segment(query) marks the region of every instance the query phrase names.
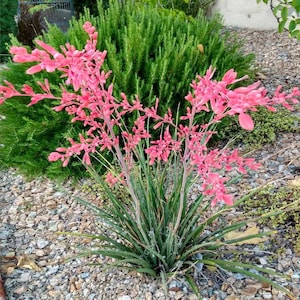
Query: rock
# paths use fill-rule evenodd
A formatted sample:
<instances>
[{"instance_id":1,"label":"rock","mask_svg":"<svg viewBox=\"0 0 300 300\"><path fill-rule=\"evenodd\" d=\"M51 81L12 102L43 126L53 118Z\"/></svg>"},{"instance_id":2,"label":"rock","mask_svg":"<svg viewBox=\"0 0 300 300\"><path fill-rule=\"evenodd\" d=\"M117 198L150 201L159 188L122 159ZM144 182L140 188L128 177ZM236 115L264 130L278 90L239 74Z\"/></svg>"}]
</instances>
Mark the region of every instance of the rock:
<instances>
[{"instance_id":1,"label":"rock","mask_svg":"<svg viewBox=\"0 0 300 300\"><path fill-rule=\"evenodd\" d=\"M145 300L153 300L153 298L152 293L147 291L144 296L145 298Z\"/></svg>"},{"instance_id":2,"label":"rock","mask_svg":"<svg viewBox=\"0 0 300 300\"><path fill-rule=\"evenodd\" d=\"M268 292L264 292L262 295L263 299L272 299L273 298L272 293Z\"/></svg>"},{"instance_id":3,"label":"rock","mask_svg":"<svg viewBox=\"0 0 300 300\"><path fill-rule=\"evenodd\" d=\"M49 209L53 209L57 207L57 202L54 200L48 200L46 203L47 208Z\"/></svg>"},{"instance_id":4,"label":"rock","mask_svg":"<svg viewBox=\"0 0 300 300\"><path fill-rule=\"evenodd\" d=\"M233 274L233 276L236 280L240 280L245 279L246 276L242 274L238 273L234 273L236 274Z\"/></svg>"},{"instance_id":5,"label":"rock","mask_svg":"<svg viewBox=\"0 0 300 300\"><path fill-rule=\"evenodd\" d=\"M39 260L38 264L39 262L39 266L44 267L49 265L47 264L49 264L47 260Z\"/></svg>"},{"instance_id":6,"label":"rock","mask_svg":"<svg viewBox=\"0 0 300 300\"><path fill-rule=\"evenodd\" d=\"M6 258L10 259L16 257L16 253L13 251L9 252L8 251L5 255L5 259Z\"/></svg>"},{"instance_id":7,"label":"rock","mask_svg":"<svg viewBox=\"0 0 300 300\"><path fill-rule=\"evenodd\" d=\"M61 282L62 279L60 275L57 275L49 279L50 285L52 285L54 287L58 286Z\"/></svg>"},{"instance_id":8,"label":"rock","mask_svg":"<svg viewBox=\"0 0 300 300\"><path fill-rule=\"evenodd\" d=\"M13 233L14 235L14 231L16 230L16 227L13 225L9 224L2 224L2 226L0 228L0 240L5 240L9 238Z\"/></svg>"},{"instance_id":9,"label":"rock","mask_svg":"<svg viewBox=\"0 0 300 300\"><path fill-rule=\"evenodd\" d=\"M49 225L49 231L56 232L58 229L58 225L56 221L52 222L49 222L48 227Z\"/></svg>"},{"instance_id":10,"label":"rock","mask_svg":"<svg viewBox=\"0 0 300 300\"><path fill-rule=\"evenodd\" d=\"M300 281L300 271L299 273L295 273L291 276L293 281L298 282Z\"/></svg>"},{"instance_id":11,"label":"rock","mask_svg":"<svg viewBox=\"0 0 300 300\"><path fill-rule=\"evenodd\" d=\"M35 218L37 216L37 212L33 211L29 213L28 217L31 218Z\"/></svg>"},{"instance_id":12,"label":"rock","mask_svg":"<svg viewBox=\"0 0 300 300\"><path fill-rule=\"evenodd\" d=\"M89 277L90 275L90 273L88 272L84 272L86 273L81 273L79 276L80 278L85 279Z\"/></svg>"},{"instance_id":13,"label":"rock","mask_svg":"<svg viewBox=\"0 0 300 300\"><path fill-rule=\"evenodd\" d=\"M59 269L59 266L51 266L53 267L48 267L48 269L45 274L47 276L52 275L57 273Z\"/></svg>"},{"instance_id":14,"label":"rock","mask_svg":"<svg viewBox=\"0 0 300 300\"><path fill-rule=\"evenodd\" d=\"M133 288L132 289L130 293L130 297L134 299L137 297L138 293L137 289Z\"/></svg>"},{"instance_id":15,"label":"rock","mask_svg":"<svg viewBox=\"0 0 300 300\"><path fill-rule=\"evenodd\" d=\"M54 198L60 198L65 196L66 195L62 192L55 192L53 195Z\"/></svg>"},{"instance_id":16,"label":"rock","mask_svg":"<svg viewBox=\"0 0 300 300\"><path fill-rule=\"evenodd\" d=\"M20 295L24 294L27 290L28 289L24 286L19 286L21 287L17 287L13 292L16 294Z\"/></svg>"},{"instance_id":17,"label":"rock","mask_svg":"<svg viewBox=\"0 0 300 300\"><path fill-rule=\"evenodd\" d=\"M42 239L38 239L37 242L37 246L39 249L43 249L47 246L49 245L49 241Z\"/></svg>"},{"instance_id":18,"label":"rock","mask_svg":"<svg viewBox=\"0 0 300 300\"><path fill-rule=\"evenodd\" d=\"M26 233L26 231L24 230L19 230L14 233L14 237L17 238L23 237Z\"/></svg>"},{"instance_id":19,"label":"rock","mask_svg":"<svg viewBox=\"0 0 300 300\"><path fill-rule=\"evenodd\" d=\"M85 298L86 300L89 294L89 290L90 289L87 288L83 289L83 295Z\"/></svg>"},{"instance_id":20,"label":"rock","mask_svg":"<svg viewBox=\"0 0 300 300\"><path fill-rule=\"evenodd\" d=\"M36 249L34 253L35 253L36 256L41 257L45 255L45 252L44 251L40 249Z\"/></svg>"},{"instance_id":21,"label":"rock","mask_svg":"<svg viewBox=\"0 0 300 300\"><path fill-rule=\"evenodd\" d=\"M53 298L55 298L58 293L58 292L54 290L50 290L48 293L49 296Z\"/></svg>"},{"instance_id":22,"label":"rock","mask_svg":"<svg viewBox=\"0 0 300 300\"><path fill-rule=\"evenodd\" d=\"M240 300L240 297L234 295L230 295L228 296L223 300Z\"/></svg>"},{"instance_id":23,"label":"rock","mask_svg":"<svg viewBox=\"0 0 300 300\"><path fill-rule=\"evenodd\" d=\"M247 286L245 287L241 290L240 291L241 294L247 296L255 296L255 295L260 288L261 288L261 284L256 284L258 285Z\"/></svg>"},{"instance_id":24,"label":"rock","mask_svg":"<svg viewBox=\"0 0 300 300\"><path fill-rule=\"evenodd\" d=\"M119 297L118 300L131 300L132 298L130 296L126 295Z\"/></svg>"},{"instance_id":25,"label":"rock","mask_svg":"<svg viewBox=\"0 0 300 300\"><path fill-rule=\"evenodd\" d=\"M28 282L30 280L31 276L32 275L28 272L24 273L20 274L22 275L16 280L19 282Z\"/></svg>"},{"instance_id":26,"label":"rock","mask_svg":"<svg viewBox=\"0 0 300 300\"><path fill-rule=\"evenodd\" d=\"M182 282L176 280L172 280L169 285L169 291L173 291L176 292L181 291L183 286Z\"/></svg>"},{"instance_id":27,"label":"rock","mask_svg":"<svg viewBox=\"0 0 300 300\"><path fill-rule=\"evenodd\" d=\"M81 288L81 282L78 281L74 282L74 283L76 290L80 290Z\"/></svg>"},{"instance_id":28,"label":"rock","mask_svg":"<svg viewBox=\"0 0 300 300\"><path fill-rule=\"evenodd\" d=\"M153 295L157 298L164 297L164 292L162 290L158 289L154 292L156 293Z\"/></svg>"},{"instance_id":29,"label":"rock","mask_svg":"<svg viewBox=\"0 0 300 300\"><path fill-rule=\"evenodd\" d=\"M93 293L88 296L88 300L92 300L97 299L97 297L96 293Z\"/></svg>"},{"instance_id":30,"label":"rock","mask_svg":"<svg viewBox=\"0 0 300 300\"><path fill-rule=\"evenodd\" d=\"M261 265L267 265L268 263L266 259L261 257L259 257L259 261Z\"/></svg>"}]
</instances>

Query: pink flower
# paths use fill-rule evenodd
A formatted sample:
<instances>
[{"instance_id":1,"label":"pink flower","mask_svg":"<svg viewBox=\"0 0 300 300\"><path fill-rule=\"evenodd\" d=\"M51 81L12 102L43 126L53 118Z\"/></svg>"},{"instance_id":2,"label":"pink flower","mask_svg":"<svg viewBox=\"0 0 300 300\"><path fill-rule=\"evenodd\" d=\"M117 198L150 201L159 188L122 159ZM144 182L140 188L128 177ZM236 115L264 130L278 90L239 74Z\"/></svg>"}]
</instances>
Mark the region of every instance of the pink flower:
<instances>
[{"instance_id":1,"label":"pink flower","mask_svg":"<svg viewBox=\"0 0 300 300\"><path fill-rule=\"evenodd\" d=\"M243 174L249 169L256 170L259 166L253 159L241 157L237 150L232 151L215 149L209 149L207 145L215 133L210 128L227 116L237 115L240 126L246 130L252 130L255 125L250 113L256 110L256 106L262 106L274 112L278 104L292 110L300 95L299 88L294 88L290 94L281 91L281 87L277 88L273 97L268 97L266 89L260 86L260 81L247 86L231 89L231 85L248 77L239 78L233 69L228 70L220 81L212 79L216 70L211 66L204 76L198 76L191 84L192 91L184 98L189 102L185 115L179 117L179 121L175 120L170 109L163 117L158 114L159 101L157 98L154 106L145 109L137 96L132 100L128 100L125 94L121 92L121 100L116 99L113 95L113 85L105 86L111 71L106 72L101 69L107 54L106 50L101 52L96 49L98 35L95 28L89 21L82 26L89 36L85 46L82 50L78 50L75 46L68 44L61 48L61 53L51 46L41 41L36 42L41 49L35 49L30 53L23 47L11 47L10 52L13 56L13 60L18 63L35 62L35 64L27 70L27 74L34 74L43 70L47 72L59 71L63 82L59 95L53 95L48 80L38 83L42 92L37 94L32 87L25 84L20 92L10 83L4 80L4 86L0 86L0 104L9 98L16 96L30 96L30 106L44 99L54 99L60 101L53 109L57 111L65 110L68 114L73 116L72 122L81 121L85 129L85 134L80 134L77 141L69 139L70 147L60 147L49 155L49 161L63 161L63 166L67 166L72 156L81 156L83 164L91 165L91 155L98 151L112 151L117 159L122 172L117 176L107 173L106 181L112 185L125 179L120 183L129 185L132 177L130 173L134 164L138 162L140 147L146 145L145 153L149 156L149 164L153 165L157 162L167 162L172 152L179 158L177 162L182 164L183 176L191 176L196 173L201 181L203 194L212 200L211 204L215 205L219 202L229 205L233 205L233 196L229 195L226 186L228 179L225 173L234 169ZM206 124L196 124L196 115L203 112L213 113L213 118ZM134 114L139 115L132 128L127 128L123 118L131 118ZM150 124L153 131L158 130L162 134L158 140L151 140L151 135L146 124ZM188 193L184 186L183 193Z\"/></svg>"},{"instance_id":2,"label":"pink flower","mask_svg":"<svg viewBox=\"0 0 300 300\"><path fill-rule=\"evenodd\" d=\"M119 178L118 178L113 175L111 174L113 173L108 172L106 175L105 181L109 184L109 186L113 187L116 184L120 182Z\"/></svg>"},{"instance_id":3,"label":"pink flower","mask_svg":"<svg viewBox=\"0 0 300 300\"><path fill-rule=\"evenodd\" d=\"M12 46L9 51L13 56L13 61L15 62L22 63L27 62L31 62L35 61L35 59L32 55L28 53L27 49L23 47L13 46Z\"/></svg>"},{"instance_id":4,"label":"pink flower","mask_svg":"<svg viewBox=\"0 0 300 300\"><path fill-rule=\"evenodd\" d=\"M94 31L95 33L95 29L94 25L93 27L91 23L87 21L87 22L84 23L83 27L86 32L90 35L93 35Z\"/></svg>"},{"instance_id":5,"label":"pink flower","mask_svg":"<svg viewBox=\"0 0 300 300\"><path fill-rule=\"evenodd\" d=\"M214 206L218 203L216 202L222 202L228 205L232 205L233 203L233 196L228 194L225 187L225 182L226 178L224 178L218 174L216 173L209 173L202 177L203 181L202 187L202 191L204 195L208 195L213 199L211 205Z\"/></svg>"},{"instance_id":6,"label":"pink flower","mask_svg":"<svg viewBox=\"0 0 300 300\"><path fill-rule=\"evenodd\" d=\"M222 83L223 82L227 85L235 83L235 81L237 77L237 72L236 72L232 69L231 69L225 73L222 79Z\"/></svg>"},{"instance_id":7,"label":"pink flower","mask_svg":"<svg viewBox=\"0 0 300 300\"><path fill-rule=\"evenodd\" d=\"M249 115L244 113L240 113L238 117L238 120L240 124L240 126L246 130L248 130L250 131L254 129L254 123L252 117Z\"/></svg>"},{"instance_id":8,"label":"pink flower","mask_svg":"<svg viewBox=\"0 0 300 300\"><path fill-rule=\"evenodd\" d=\"M56 49L40 40L35 40L36 43L47 52L56 58L58 58L59 53Z\"/></svg>"},{"instance_id":9,"label":"pink flower","mask_svg":"<svg viewBox=\"0 0 300 300\"><path fill-rule=\"evenodd\" d=\"M245 77L239 78L237 80L237 71L236 73L233 69L229 69L224 75L222 79L221 83L224 83L226 86L232 84L236 83L243 80L248 79L248 76L243 76Z\"/></svg>"},{"instance_id":10,"label":"pink flower","mask_svg":"<svg viewBox=\"0 0 300 300\"><path fill-rule=\"evenodd\" d=\"M59 154L61 153L56 152L52 152L48 157L48 160L52 162L56 161L60 159L63 159L63 155Z\"/></svg>"},{"instance_id":11,"label":"pink flower","mask_svg":"<svg viewBox=\"0 0 300 300\"><path fill-rule=\"evenodd\" d=\"M0 86L0 104L1 104L7 99L15 96L19 96L22 95L21 93L17 91L13 85L9 82L5 80L4 79L4 84L5 82L6 86Z\"/></svg>"},{"instance_id":12,"label":"pink flower","mask_svg":"<svg viewBox=\"0 0 300 300\"><path fill-rule=\"evenodd\" d=\"M168 126L166 130L165 130L163 138L151 142L152 146L151 146L145 150L145 153L149 155L150 160L150 164L154 164L154 163L157 159L158 161L162 160L166 162L168 161L168 158L172 150L173 151L179 151L180 149L180 142L177 141L172 139L171 134L170 136Z\"/></svg>"}]
</instances>

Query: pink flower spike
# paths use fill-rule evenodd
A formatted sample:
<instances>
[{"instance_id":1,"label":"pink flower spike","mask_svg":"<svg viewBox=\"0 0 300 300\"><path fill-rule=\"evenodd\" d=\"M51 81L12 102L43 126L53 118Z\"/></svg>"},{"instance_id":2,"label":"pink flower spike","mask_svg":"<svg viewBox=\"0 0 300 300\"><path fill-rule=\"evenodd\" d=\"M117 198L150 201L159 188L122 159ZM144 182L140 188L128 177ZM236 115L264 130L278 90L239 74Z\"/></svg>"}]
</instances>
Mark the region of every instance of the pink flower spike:
<instances>
[{"instance_id":1,"label":"pink flower spike","mask_svg":"<svg viewBox=\"0 0 300 300\"><path fill-rule=\"evenodd\" d=\"M37 103L42 100L47 99L55 99L55 97L53 95L49 94L34 94L31 99L31 102L27 105L30 106L31 106Z\"/></svg>"},{"instance_id":2,"label":"pink flower spike","mask_svg":"<svg viewBox=\"0 0 300 300\"><path fill-rule=\"evenodd\" d=\"M84 23L83 27L86 32L90 35L91 35L95 32L95 28L94 25L93 27L91 23L87 21L87 22Z\"/></svg>"},{"instance_id":3,"label":"pink flower spike","mask_svg":"<svg viewBox=\"0 0 300 300\"><path fill-rule=\"evenodd\" d=\"M233 196L230 194L223 194L221 195L223 196L218 199L216 196L213 200L211 204L211 206L215 206L217 203L218 202L222 202L229 206L232 206L234 204L233 200Z\"/></svg>"},{"instance_id":4,"label":"pink flower spike","mask_svg":"<svg viewBox=\"0 0 300 300\"><path fill-rule=\"evenodd\" d=\"M27 62L31 62L36 61L36 57L32 56L32 54L29 54L26 48L22 47L14 46L12 46L9 51L14 57L13 56L13 61L15 62L22 63Z\"/></svg>"},{"instance_id":5,"label":"pink flower spike","mask_svg":"<svg viewBox=\"0 0 300 300\"><path fill-rule=\"evenodd\" d=\"M35 40L35 41L38 45L49 53L53 56L57 54L58 51L56 49L40 40Z\"/></svg>"},{"instance_id":6,"label":"pink flower spike","mask_svg":"<svg viewBox=\"0 0 300 300\"><path fill-rule=\"evenodd\" d=\"M222 79L222 81L226 83L226 85L227 85L231 84L235 82L237 76L237 72L236 71L235 73L233 69L229 69L231 70L228 70L225 74Z\"/></svg>"},{"instance_id":7,"label":"pink flower spike","mask_svg":"<svg viewBox=\"0 0 300 300\"><path fill-rule=\"evenodd\" d=\"M120 182L120 180L109 172L110 173L107 173L105 181L106 181L106 184L107 182L109 186L112 187L119 182Z\"/></svg>"},{"instance_id":8,"label":"pink flower spike","mask_svg":"<svg viewBox=\"0 0 300 300\"><path fill-rule=\"evenodd\" d=\"M42 69L41 65L39 64L37 65L36 65L28 69L27 68L26 74L32 75L33 74L40 72Z\"/></svg>"},{"instance_id":9,"label":"pink flower spike","mask_svg":"<svg viewBox=\"0 0 300 300\"><path fill-rule=\"evenodd\" d=\"M83 161L83 164L90 165L91 165L91 162L88 150L87 149L85 153L84 153L82 161Z\"/></svg>"},{"instance_id":10,"label":"pink flower spike","mask_svg":"<svg viewBox=\"0 0 300 300\"><path fill-rule=\"evenodd\" d=\"M13 46L12 46L9 51L11 54L16 55L28 55L28 51L27 50L25 47Z\"/></svg>"},{"instance_id":11,"label":"pink flower spike","mask_svg":"<svg viewBox=\"0 0 300 300\"><path fill-rule=\"evenodd\" d=\"M48 156L48 160L51 162L53 162L63 158L63 154L62 156L61 154L57 152L53 152Z\"/></svg>"},{"instance_id":12,"label":"pink flower spike","mask_svg":"<svg viewBox=\"0 0 300 300\"><path fill-rule=\"evenodd\" d=\"M254 123L252 117L249 115L244 113L240 113L238 119L239 122L241 127L246 130L250 131L254 129Z\"/></svg>"},{"instance_id":13,"label":"pink flower spike","mask_svg":"<svg viewBox=\"0 0 300 300\"><path fill-rule=\"evenodd\" d=\"M22 90L26 95L34 95L34 91L33 91L32 87L26 84L24 84Z\"/></svg>"},{"instance_id":14,"label":"pink flower spike","mask_svg":"<svg viewBox=\"0 0 300 300\"><path fill-rule=\"evenodd\" d=\"M214 74L216 70L216 68L213 68L211 65L208 70L207 68L207 70L205 76L203 78L207 79L205 80L210 80L212 79Z\"/></svg>"},{"instance_id":15,"label":"pink flower spike","mask_svg":"<svg viewBox=\"0 0 300 300\"><path fill-rule=\"evenodd\" d=\"M62 161L64 159L63 164L62 166L65 167L67 166L70 160L70 158L68 157L66 158L63 158Z\"/></svg>"},{"instance_id":16,"label":"pink flower spike","mask_svg":"<svg viewBox=\"0 0 300 300\"><path fill-rule=\"evenodd\" d=\"M49 93L50 93L50 87L48 79L46 78L44 81L44 83L37 81L39 82L37 82L44 92Z\"/></svg>"}]
</instances>

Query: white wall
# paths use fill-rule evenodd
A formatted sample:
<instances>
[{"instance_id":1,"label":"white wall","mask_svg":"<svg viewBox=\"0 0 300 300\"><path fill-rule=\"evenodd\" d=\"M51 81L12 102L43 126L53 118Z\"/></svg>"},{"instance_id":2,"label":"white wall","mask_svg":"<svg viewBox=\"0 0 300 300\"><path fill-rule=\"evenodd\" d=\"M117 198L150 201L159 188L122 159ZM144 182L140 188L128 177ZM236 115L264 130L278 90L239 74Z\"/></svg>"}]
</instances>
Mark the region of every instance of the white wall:
<instances>
[{"instance_id":1,"label":"white wall","mask_svg":"<svg viewBox=\"0 0 300 300\"><path fill-rule=\"evenodd\" d=\"M212 13L216 12L220 12L224 19L224 25L229 26L244 28L248 28L260 30L270 30L277 29L278 23L271 10L269 4L262 3L257 4L256 0L216 0L216 4L212 7Z\"/></svg>"}]
</instances>

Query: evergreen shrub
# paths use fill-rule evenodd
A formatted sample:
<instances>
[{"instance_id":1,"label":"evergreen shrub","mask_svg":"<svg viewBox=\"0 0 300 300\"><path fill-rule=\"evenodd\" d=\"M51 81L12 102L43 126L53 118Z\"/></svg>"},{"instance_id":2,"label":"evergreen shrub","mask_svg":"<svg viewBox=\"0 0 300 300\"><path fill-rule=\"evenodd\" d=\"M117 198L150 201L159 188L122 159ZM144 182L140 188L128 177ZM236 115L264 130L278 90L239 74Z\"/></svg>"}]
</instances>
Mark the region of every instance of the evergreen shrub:
<instances>
[{"instance_id":1,"label":"evergreen shrub","mask_svg":"<svg viewBox=\"0 0 300 300\"><path fill-rule=\"evenodd\" d=\"M70 119L66 113L58 114L50 108L52 104L49 102L39 103L32 107L28 107L29 99L22 97L16 97L11 101L7 101L0 106L0 115L5 117L0 119L0 144L3 145L0 149L0 167L5 168L10 167L14 167L29 178L31 178L45 174L50 178L64 178L73 176L77 172L82 173L85 169L77 161L73 160L69 168L62 169L60 163L49 164L48 159L49 151L55 149L60 142L66 143L66 138L75 134L81 129L75 125L77 124L69 125ZM31 83L38 91L37 81L47 74L42 73L35 77L34 82L29 80L32 76L26 75L24 71L28 68L29 64L20 65L10 64L10 70L4 69L1 73L1 79L17 82L20 87L22 83ZM59 82L60 79L57 73L52 73L47 76L48 80Z\"/></svg>"},{"instance_id":2,"label":"evergreen shrub","mask_svg":"<svg viewBox=\"0 0 300 300\"><path fill-rule=\"evenodd\" d=\"M208 15L208 13L212 5L215 1L216 0L139 0L142 2L150 3L150 4L164 8L171 9L179 11L183 11L186 15L196 16L199 12L201 9L205 15Z\"/></svg>"},{"instance_id":3,"label":"evergreen shrub","mask_svg":"<svg viewBox=\"0 0 300 300\"><path fill-rule=\"evenodd\" d=\"M216 67L216 78L220 79L227 70L234 68L240 77L246 74L253 78L252 63L255 55L244 55L241 51L241 43L224 32L220 15L208 20L201 13L195 18L187 17L183 14L179 14L167 10L129 1L122 3L118 1L111 1L108 8L104 9L102 3L98 3L99 16L91 16L88 10L77 20L73 19L66 34L62 33L59 29L51 25L43 36L43 40L56 48L68 41L80 50L85 44L88 35L83 31L82 26L85 21L89 21L96 26L99 36L98 49L106 49L108 53L104 68L113 72L111 78L114 85L115 95L119 95L123 91L131 100L137 93L143 104L149 106L154 105L156 97L160 98L160 103L163 111L170 107L176 113L178 106L182 106L190 84L197 74L203 75L207 68L211 65ZM0 149L0 157L8 166L17 164L23 172L31 167L31 172L38 173L53 174L52 166L47 162L46 155L43 169L39 169L39 163L34 155L27 152L27 146L41 155L63 144L68 145L66 138L72 132L72 138L83 129L76 125L71 128L67 124L69 116L60 117L50 112L49 107L43 102L38 110L33 113L32 108L27 110L24 103L19 100L0 106L0 114L5 115L6 119L0 122L0 137L5 129L8 136L15 136L1 143L6 145ZM25 76L21 65L10 64L11 69L2 74L3 79L7 79L17 86L31 80ZM67 168L55 169L55 177L68 175L73 172ZM39 136L31 135L42 122L46 122L47 130L39 130ZM39 73L35 75L35 80L42 80L50 74ZM57 73L51 75L57 77L50 82L57 82L57 89L62 81ZM78 169L73 175L83 176L82 170ZM30 137L24 142L24 129ZM16 117L20 122L10 127ZM10 155L9 149L14 149L15 156ZM20 75L14 77L15 72ZM62 139L64 142L55 142Z\"/></svg>"},{"instance_id":4,"label":"evergreen shrub","mask_svg":"<svg viewBox=\"0 0 300 300\"><path fill-rule=\"evenodd\" d=\"M18 1L16 0L1 0L0 3L0 55L1 53L0 61L5 60L2 58L5 58L8 53L6 45L9 41L10 40L9 35L9 34L18 32L17 31L17 25L14 19L14 18L17 13L17 7Z\"/></svg>"},{"instance_id":5,"label":"evergreen shrub","mask_svg":"<svg viewBox=\"0 0 300 300\"><path fill-rule=\"evenodd\" d=\"M233 68L237 71L239 76L248 75L253 78L254 73L251 67L254 58L253 54L244 55L241 51L241 42L229 33L223 31L222 18L217 15L209 20L200 12L196 18L186 17L183 13L179 14L171 10L162 9L129 1L124 4L117 1L110 1L109 8L105 10L100 2L99 8L99 17L92 17L87 9L79 20L73 21L70 28L68 38L71 44L82 48L86 40L86 35L81 27L85 21L89 21L96 26L99 36L98 49L106 49L108 53L105 68L113 71L112 76L116 95L125 91L128 97L133 97L137 94L145 105L153 105L157 96L161 101L164 112L169 106L175 113L179 104L183 103L190 84L197 74L203 75L211 64L217 69L215 75L216 79L220 79L227 70ZM56 46L55 37L50 32L45 36L46 42ZM230 39L230 43L225 42Z\"/></svg>"},{"instance_id":6,"label":"evergreen shrub","mask_svg":"<svg viewBox=\"0 0 300 300\"><path fill-rule=\"evenodd\" d=\"M83 13L85 8L88 8L89 10L92 15L97 15L98 13L97 5L97 1L93 0L73 0L74 11L79 15L81 13Z\"/></svg>"}]
</instances>

